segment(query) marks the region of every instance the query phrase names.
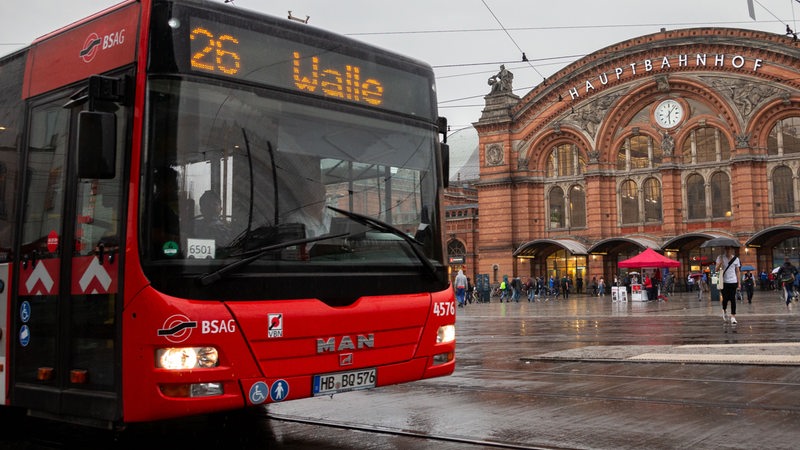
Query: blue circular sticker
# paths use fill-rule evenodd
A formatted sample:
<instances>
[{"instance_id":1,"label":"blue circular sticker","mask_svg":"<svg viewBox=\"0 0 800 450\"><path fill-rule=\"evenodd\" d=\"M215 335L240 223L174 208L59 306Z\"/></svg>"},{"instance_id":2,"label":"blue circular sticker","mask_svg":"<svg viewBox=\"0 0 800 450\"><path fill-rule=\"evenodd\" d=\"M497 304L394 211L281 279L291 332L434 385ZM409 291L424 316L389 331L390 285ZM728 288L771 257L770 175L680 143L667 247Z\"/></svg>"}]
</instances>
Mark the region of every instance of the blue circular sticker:
<instances>
[{"instance_id":1,"label":"blue circular sticker","mask_svg":"<svg viewBox=\"0 0 800 450\"><path fill-rule=\"evenodd\" d=\"M289 386L287 382L283 379L279 379L274 382L270 391L270 396L273 402L278 402L284 400L288 396L289 390Z\"/></svg>"},{"instance_id":2,"label":"blue circular sticker","mask_svg":"<svg viewBox=\"0 0 800 450\"><path fill-rule=\"evenodd\" d=\"M269 393L269 388L266 383L259 381L252 385L249 391L249 398L251 403L256 405L262 403L267 400Z\"/></svg>"},{"instance_id":3,"label":"blue circular sticker","mask_svg":"<svg viewBox=\"0 0 800 450\"><path fill-rule=\"evenodd\" d=\"M19 341L22 346L25 347L29 344L30 340L30 333L29 328L27 325L23 325L20 329L19 336Z\"/></svg>"},{"instance_id":4,"label":"blue circular sticker","mask_svg":"<svg viewBox=\"0 0 800 450\"><path fill-rule=\"evenodd\" d=\"M23 323L27 323L29 321L31 314L31 306L29 302L27 301L23 301L20 306L20 318Z\"/></svg>"}]
</instances>

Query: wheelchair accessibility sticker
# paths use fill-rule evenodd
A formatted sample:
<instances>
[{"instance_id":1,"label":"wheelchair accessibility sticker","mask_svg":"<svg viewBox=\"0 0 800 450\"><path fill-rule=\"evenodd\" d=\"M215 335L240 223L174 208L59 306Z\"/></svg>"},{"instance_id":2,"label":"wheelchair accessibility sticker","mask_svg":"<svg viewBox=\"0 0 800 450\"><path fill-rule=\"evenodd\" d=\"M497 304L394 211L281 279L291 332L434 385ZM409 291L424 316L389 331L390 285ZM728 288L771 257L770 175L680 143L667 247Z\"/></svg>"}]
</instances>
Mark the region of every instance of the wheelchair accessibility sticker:
<instances>
[{"instance_id":1,"label":"wheelchair accessibility sticker","mask_svg":"<svg viewBox=\"0 0 800 450\"><path fill-rule=\"evenodd\" d=\"M249 399L252 404L257 405L262 403L268 399L269 388L266 383L262 382L255 382L251 387L249 391Z\"/></svg>"}]
</instances>

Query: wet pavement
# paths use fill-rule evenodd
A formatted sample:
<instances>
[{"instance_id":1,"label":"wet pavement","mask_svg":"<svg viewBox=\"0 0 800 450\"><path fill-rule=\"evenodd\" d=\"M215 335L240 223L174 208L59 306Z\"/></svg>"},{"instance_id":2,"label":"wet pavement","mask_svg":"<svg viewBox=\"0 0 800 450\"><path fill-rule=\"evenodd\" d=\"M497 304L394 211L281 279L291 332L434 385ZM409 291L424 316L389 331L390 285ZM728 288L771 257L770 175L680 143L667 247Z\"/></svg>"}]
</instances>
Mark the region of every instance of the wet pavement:
<instances>
[{"instance_id":1,"label":"wet pavement","mask_svg":"<svg viewBox=\"0 0 800 450\"><path fill-rule=\"evenodd\" d=\"M462 448L494 448L669 449L673 448L726 449L795 449L800 445L800 305L793 304L789 311L777 292L756 292L752 303L737 303L737 325L723 321L720 304L685 293L672 296L667 302L612 302L610 298L574 295L565 301L473 304L457 310L457 370L452 376L372 390L270 405L267 412L273 417L271 429L278 448L441 448L441 444L423 440L397 445L383 435L365 432L327 439L325 428L307 424L315 422L385 432L404 432L462 443Z\"/></svg>"},{"instance_id":2,"label":"wet pavement","mask_svg":"<svg viewBox=\"0 0 800 450\"><path fill-rule=\"evenodd\" d=\"M30 423L12 439L0 442L0 448L19 449L80 448L140 448L154 445L199 448L317 449L475 449L479 448L600 449L794 449L800 447L800 305L794 304L788 310L777 292L756 292L753 303L737 303L737 325L723 321L720 304L693 294L676 294L666 302L611 302L611 298L574 295L565 301L471 304L457 310L457 369L452 376L399 385L277 404L236 417L212 418L128 430L124 436L96 437L68 428L59 434L67 441L49 437L52 428Z\"/></svg>"}]
</instances>

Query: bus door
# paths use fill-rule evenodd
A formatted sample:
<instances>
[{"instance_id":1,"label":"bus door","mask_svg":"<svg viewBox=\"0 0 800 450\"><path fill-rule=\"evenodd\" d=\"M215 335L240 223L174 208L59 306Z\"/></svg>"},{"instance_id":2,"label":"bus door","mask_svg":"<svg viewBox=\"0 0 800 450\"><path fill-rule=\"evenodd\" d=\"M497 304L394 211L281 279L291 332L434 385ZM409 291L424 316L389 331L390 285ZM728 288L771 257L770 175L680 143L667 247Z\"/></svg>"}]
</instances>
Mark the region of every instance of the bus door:
<instances>
[{"instance_id":1,"label":"bus door","mask_svg":"<svg viewBox=\"0 0 800 450\"><path fill-rule=\"evenodd\" d=\"M12 312L15 336L12 352L12 403L43 414L105 421L119 419L120 352L119 347L120 271L121 265L119 248L122 222L122 167L126 117L125 107L107 104L116 132L112 145L117 148L109 169L100 178L80 178L77 167L80 156L76 154L81 116L93 103L59 98L32 106L29 111L18 275Z\"/></svg>"}]
</instances>

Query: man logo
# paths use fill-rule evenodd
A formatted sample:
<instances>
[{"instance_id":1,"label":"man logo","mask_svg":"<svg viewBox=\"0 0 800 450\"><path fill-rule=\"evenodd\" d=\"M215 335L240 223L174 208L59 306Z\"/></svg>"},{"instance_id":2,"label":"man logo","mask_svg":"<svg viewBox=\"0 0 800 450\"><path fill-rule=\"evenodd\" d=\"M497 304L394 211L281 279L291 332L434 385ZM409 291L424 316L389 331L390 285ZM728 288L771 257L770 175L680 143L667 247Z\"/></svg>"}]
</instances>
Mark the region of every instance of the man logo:
<instances>
[{"instance_id":1,"label":"man logo","mask_svg":"<svg viewBox=\"0 0 800 450\"><path fill-rule=\"evenodd\" d=\"M321 338L317 338L317 353L338 352L345 350L352 350L368 348L374 348L374 334L370 334L366 335L360 335L356 336L355 340L350 336L343 336L339 338L333 337L325 339Z\"/></svg>"}]
</instances>

